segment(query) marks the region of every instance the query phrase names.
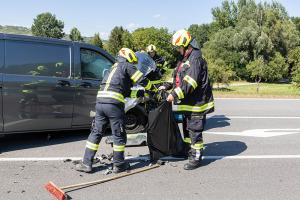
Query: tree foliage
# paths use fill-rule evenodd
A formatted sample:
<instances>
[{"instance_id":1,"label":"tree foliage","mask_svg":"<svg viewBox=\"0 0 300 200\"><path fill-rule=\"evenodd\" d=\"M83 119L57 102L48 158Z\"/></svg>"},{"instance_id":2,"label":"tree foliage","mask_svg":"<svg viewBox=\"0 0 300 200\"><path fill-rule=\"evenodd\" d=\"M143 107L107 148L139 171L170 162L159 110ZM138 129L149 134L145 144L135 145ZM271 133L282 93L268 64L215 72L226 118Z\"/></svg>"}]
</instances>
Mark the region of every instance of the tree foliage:
<instances>
[{"instance_id":1,"label":"tree foliage","mask_svg":"<svg viewBox=\"0 0 300 200\"><path fill-rule=\"evenodd\" d=\"M119 27L117 26L113 28L110 34L109 39L107 45L107 49L112 55L116 55L119 50L123 47L123 34L125 30L122 26Z\"/></svg>"},{"instance_id":2,"label":"tree foliage","mask_svg":"<svg viewBox=\"0 0 300 200\"><path fill-rule=\"evenodd\" d=\"M134 42L133 41L133 37L131 33L129 31L125 30L124 31L122 35L122 42L124 47L129 48L135 50Z\"/></svg>"},{"instance_id":3,"label":"tree foliage","mask_svg":"<svg viewBox=\"0 0 300 200\"><path fill-rule=\"evenodd\" d=\"M238 10L237 6L234 2L230 2L226 0L222 2L222 6L221 7L217 7L212 9L212 14L214 18L214 19L219 27L219 28L224 29L222 28L234 27L237 21L238 14Z\"/></svg>"},{"instance_id":4,"label":"tree foliage","mask_svg":"<svg viewBox=\"0 0 300 200\"><path fill-rule=\"evenodd\" d=\"M288 57L288 63L290 66L289 71L290 71L292 75L292 79L296 84L296 85L300 87L300 47L297 47L289 52Z\"/></svg>"},{"instance_id":5,"label":"tree foliage","mask_svg":"<svg viewBox=\"0 0 300 200\"><path fill-rule=\"evenodd\" d=\"M259 83L262 79L264 76L264 70L266 65L264 59L261 57L258 58L248 63L246 67L247 70L250 75L251 78L255 79L255 81Z\"/></svg>"},{"instance_id":6,"label":"tree foliage","mask_svg":"<svg viewBox=\"0 0 300 200\"><path fill-rule=\"evenodd\" d=\"M217 83L219 89L219 83L223 83L227 84L229 83L231 78L235 75L232 66L228 66L223 60L219 59L218 59L214 61L208 60L208 68L211 84Z\"/></svg>"},{"instance_id":7,"label":"tree foliage","mask_svg":"<svg viewBox=\"0 0 300 200\"><path fill-rule=\"evenodd\" d=\"M31 28L32 34L36 36L48 37L52 38L56 38L60 39L64 37L65 34L64 34L63 30L64 26L64 22L60 21L61 20L56 19L56 16L51 14L52 13L46 12L48 13L43 13L36 16L38 17L35 18Z\"/></svg>"},{"instance_id":8,"label":"tree foliage","mask_svg":"<svg viewBox=\"0 0 300 200\"><path fill-rule=\"evenodd\" d=\"M197 25L198 24L193 24L189 26L188 30L191 34L197 41L200 47L202 48L205 42L207 42L209 39L210 34L211 36L211 31L213 27L211 25L207 24Z\"/></svg>"},{"instance_id":9,"label":"tree foliage","mask_svg":"<svg viewBox=\"0 0 300 200\"><path fill-rule=\"evenodd\" d=\"M72 28L69 36L72 41L78 41L82 42L83 41L83 37L81 35L80 31L75 27L73 28Z\"/></svg>"},{"instance_id":10,"label":"tree foliage","mask_svg":"<svg viewBox=\"0 0 300 200\"><path fill-rule=\"evenodd\" d=\"M135 30L132 34L134 47L135 47L135 50L145 50L148 45L152 44L156 46L158 54L159 54L164 57L169 64L169 65L173 67L176 63L176 59L175 52L170 42L170 40L172 36L172 34L170 34L166 28L157 28L151 27L149 28L140 28Z\"/></svg>"},{"instance_id":11,"label":"tree foliage","mask_svg":"<svg viewBox=\"0 0 300 200\"><path fill-rule=\"evenodd\" d=\"M236 74L240 79L254 80L258 82L263 81L277 81L283 78L295 77L297 71L296 66L299 64L294 62L296 55L291 52L299 46L300 42L299 32L300 22L300 18L289 18L285 9L280 3L276 2L268 3L269 2L258 3L254 0L240 0L236 2L224 0L220 7L215 8L211 11L215 19L210 25L217 24L217 31L211 32L207 41L203 46L204 56L211 60L216 60L221 59L229 66L233 66Z\"/></svg>"},{"instance_id":12,"label":"tree foliage","mask_svg":"<svg viewBox=\"0 0 300 200\"><path fill-rule=\"evenodd\" d=\"M93 37L89 42L91 44L97 46L101 48L103 48L103 43L100 37L99 33L96 33Z\"/></svg>"}]
</instances>

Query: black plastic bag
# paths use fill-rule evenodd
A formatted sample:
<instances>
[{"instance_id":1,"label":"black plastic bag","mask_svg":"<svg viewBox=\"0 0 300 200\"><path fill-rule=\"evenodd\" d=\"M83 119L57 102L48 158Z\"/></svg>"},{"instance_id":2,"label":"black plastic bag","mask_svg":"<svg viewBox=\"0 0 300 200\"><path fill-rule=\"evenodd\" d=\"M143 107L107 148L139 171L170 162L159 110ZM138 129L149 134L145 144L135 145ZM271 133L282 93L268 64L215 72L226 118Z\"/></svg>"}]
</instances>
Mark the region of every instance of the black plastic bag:
<instances>
[{"instance_id":1,"label":"black plastic bag","mask_svg":"<svg viewBox=\"0 0 300 200\"><path fill-rule=\"evenodd\" d=\"M153 162L165 156L185 156L186 147L181 135L178 125L175 120L174 115L172 111L172 104L165 101L155 109L151 111L148 116L147 141L150 153L150 158Z\"/></svg>"}]
</instances>

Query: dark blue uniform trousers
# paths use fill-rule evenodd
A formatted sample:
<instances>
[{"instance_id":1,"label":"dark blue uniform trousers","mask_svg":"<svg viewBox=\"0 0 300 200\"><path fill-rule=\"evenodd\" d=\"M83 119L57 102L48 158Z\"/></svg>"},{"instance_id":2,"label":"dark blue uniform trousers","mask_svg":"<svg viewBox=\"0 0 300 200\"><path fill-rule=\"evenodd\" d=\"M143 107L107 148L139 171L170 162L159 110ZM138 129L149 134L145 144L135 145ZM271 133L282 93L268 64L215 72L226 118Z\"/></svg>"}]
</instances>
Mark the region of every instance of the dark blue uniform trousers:
<instances>
[{"instance_id":1,"label":"dark blue uniform trousers","mask_svg":"<svg viewBox=\"0 0 300 200\"><path fill-rule=\"evenodd\" d=\"M202 132L204 131L204 127L206 123L206 115L200 115L196 113L192 113L190 114L185 114L184 117L183 124L184 140L185 142L190 144L190 147L189 154L192 158L196 160L200 160L202 155L204 146Z\"/></svg>"},{"instance_id":2,"label":"dark blue uniform trousers","mask_svg":"<svg viewBox=\"0 0 300 200\"><path fill-rule=\"evenodd\" d=\"M124 154L126 142L127 138L126 139L125 125L124 123L125 119L125 115L124 106L119 105L115 104L103 103L96 103L96 114L94 124L92 127L92 129L87 141L83 161L84 164L91 166L94 157L99 147L99 144L104 134L108 124L110 123L113 137L113 163L120 163L124 162Z\"/></svg>"}]
</instances>

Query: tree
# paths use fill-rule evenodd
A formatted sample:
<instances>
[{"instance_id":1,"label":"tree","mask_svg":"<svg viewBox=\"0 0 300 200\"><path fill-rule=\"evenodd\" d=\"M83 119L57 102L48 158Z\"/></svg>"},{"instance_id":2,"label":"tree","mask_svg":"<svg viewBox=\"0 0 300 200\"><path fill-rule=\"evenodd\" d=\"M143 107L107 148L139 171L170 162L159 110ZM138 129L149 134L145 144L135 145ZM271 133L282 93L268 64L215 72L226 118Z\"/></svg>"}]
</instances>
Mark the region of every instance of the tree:
<instances>
[{"instance_id":1,"label":"tree","mask_svg":"<svg viewBox=\"0 0 300 200\"><path fill-rule=\"evenodd\" d=\"M257 94L259 91L259 84L264 76L265 68L265 62L263 58L261 57L257 58L259 59L255 59L255 60L250 62L246 67L247 70L250 75L251 78L254 79L257 84Z\"/></svg>"},{"instance_id":2,"label":"tree","mask_svg":"<svg viewBox=\"0 0 300 200\"><path fill-rule=\"evenodd\" d=\"M288 62L290 66L289 71L290 71L292 76L292 80L295 82L298 87L300 87L300 47L297 47L289 52L288 57Z\"/></svg>"},{"instance_id":3,"label":"tree","mask_svg":"<svg viewBox=\"0 0 300 200\"><path fill-rule=\"evenodd\" d=\"M300 63L299 63L294 67L294 71L292 73L292 78L293 82L297 85L296 86L300 87Z\"/></svg>"},{"instance_id":4,"label":"tree","mask_svg":"<svg viewBox=\"0 0 300 200\"><path fill-rule=\"evenodd\" d=\"M288 54L288 62L291 66L292 68L296 65L300 63L300 47L297 47L291 50L290 51Z\"/></svg>"},{"instance_id":5,"label":"tree","mask_svg":"<svg viewBox=\"0 0 300 200\"><path fill-rule=\"evenodd\" d=\"M292 22L296 25L298 31L300 31L300 17L291 17Z\"/></svg>"},{"instance_id":6,"label":"tree","mask_svg":"<svg viewBox=\"0 0 300 200\"><path fill-rule=\"evenodd\" d=\"M298 33L300 37L300 17L291 17L292 22L294 23L298 32Z\"/></svg>"},{"instance_id":7,"label":"tree","mask_svg":"<svg viewBox=\"0 0 300 200\"><path fill-rule=\"evenodd\" d=\"M233 76L234 76L233 67L231 66L226 65L226 64L223 60L219 59L212 61L208 60L208 68L210 80L212 85L215 83L217 83L219 89L219 84L221 83L228 84Z\"/></svg>"},{"instance_id":8,"label":"tree","mask_svg":"<svg viewBox=\"0 0 300 200\"><path fill-rule=\"evenodd\" d=\"M198 24L192 24L188 29L188 30L191 34L197 41L200 47L202 48L204 44L204 43L208 41L211 34L210 29L211 31L211 26L208 24L196 25Z\"/></svg>"},{"instance_id":9,"label":"tree","mask_svg":"<svg viewBox=\"0 0 300 200\"><path fill-rule=\"evenodd\" d=\"M236 25L238 14L238 10L237 6L233 1L229 2L230 1L226 0L222 2L222 6L221 7L217 7L212 9L212 14L214 18L214 20L218 25L220 29L228 28L229 27L233 27Z\"/></svg>"},{"instance_id":10,"label":"tree","mask_svg":"<svg viewBox=\"0 0 300 200\"><path fill-rule=\"evenodd\" d=\"M125 30L122 26L119 27L117 26L113 28L109 37L109 39L107 45L107 49L112 55L116 55L119 50L123 47L123 34Z\"/></svg>"},{"instance_id":11,"label":"tree","mask_svg":"<svg viewBox=\"0 0 300 200\"><path fill-rule=\"evenodd\" d=\"M214 28L215 33L210 35L209 41L204 44L203 50L205 57L211 60L222 59L228 65L232 65L238 77L245 79L253 79L253 74L245 67L252 68L258 64L262 58L264 65L264 77L259 77L264 81L275 81L281 78L286 77L291 73L291 66L288 74L286 74L286 59L289 52L300 44L299 32L297 29L298 19L293 17L293 23L289 18L285 9L280 3L276 2L269 3L267 2L257 4L255 0L240 0L236 3L224 0L222 6L212 10L214 18L214 22L210 24L211 28L213 24L219 25L219 30ZM197 30L197 27L193 27L193 30ZM280 73L276 72L280 69Z\"/></svg>"},{"instance_id":12,"label":"tree","mask_svg":"<svg viewBox=\"0 0 300 200\"><path fill-rule=\"evenodd\" d=\"M122 42L124 47L129 48L133 50L135 50L135 48L132 35L129 31L125 30L124 31L122 35Z\"/></svg>"},{"instance_id":13,"label":"tree","mask_svg":"<svg viewBox=\"0 0 300 200\"><path fill-rule=\"evenodd\" d=\"M83 37L81 35L80 31L75 27L73 28L72 28L69 36L72 41L83 41Z\"/></svg>"},{"instance_id":14,"label":"tree","mask_svg":"<svg viewBox=\"0 0 300 200\"><path fill-rule=\"evenodd\" d=\"M255 44L255 53L254 51L255 57L259 56L263 56L264 59L269 59L269 56L272 54L274 46L271 40L268 36L267 34L262 31L261 31L260 35L257 39L256 43Z\"/></svg>"},{"instance_id":15,"label":"tree","mask_svg":"<svg viewBox=\"0 0 300 200\"><path fill-rule=\"evenodd\" d=\"M264 77L263 77L265 81L277 81L283 78L287 77L288 71L288 65L286 62L285 58L278 52L276 52L274 56L271 59L269 63L265 66L264 73Z\"/></svg>"},{"instance_id":16,"label":"tree","mask_svg":"<svg viewBox=\"0 0 300 200\"><path fill-rule=\"evenodd\" d=\"M237 32L234 36L233 41L233 45L236 51L239 52L242 57L242 59L241 57L243 63L249 63L249 62L254 60L255 56L255 45L258 39L260 33L259 32L259 28L256 23L252 20L248 21L244 21L240 22L238 27L236 28Z\"/></svg>"},{"instance_id":17,"label":"tree","mask_svg":"<svg viewBox=\"0 0 300 200\"><path fill-rule=\"evenodd\" d=\"M89 42L91 44L97 46L101 48L103 48L103 43L100 37L99 33L96 33L93 37Z\"/></svg>"},{"instance_id":18,"label":"tree","mask_svg":"<svg viewBox=\"0 0 300 200\"><path fill-rule=\"evenodd\" d=\"M31 30L33 34L33 35L38 36L54 38L56 38L60 39L65 35L63 31L64 25L64 23L56 18L56 16L51 14L52 13L46 12L48 13L44 13L37 15L37 16L34 20L32 27L31 25Z\"/></svg>"},{"instance_id":19,"label":"tree","mask_svg":"<svg viewBox=\"0 0 300 200\"><path fill-rule=\"evenodd\" d=\"M137 50L145 50L148 45L152 44L156 46L157 48L158 54L159 54L164 57L166 61L167 61L169 66L174 67L175 67L176 63L176 57L175 52L171 43L170 40L172 36L168 31L166 28L159 28L152 27L148 28L139 28L135 30L132 34L134 46Z\"/></svg>"},{"instance_id":20,"label":"tree","mask_svg":"<svg viewBox=\"0 0 300 200\"><path fill-rule=\"evenodd\" d=\"M225 62L226 66L232 66L236 68L240 67L240 62L241 58L239 52L235 51L234 47L234 43L233 39L236 33L235 29L231 27L229 27L219 31L211 37L211 39L207 42L204 45L203 51L204 57L211 61L220 59Z\"/></svg>"}]
</instances>

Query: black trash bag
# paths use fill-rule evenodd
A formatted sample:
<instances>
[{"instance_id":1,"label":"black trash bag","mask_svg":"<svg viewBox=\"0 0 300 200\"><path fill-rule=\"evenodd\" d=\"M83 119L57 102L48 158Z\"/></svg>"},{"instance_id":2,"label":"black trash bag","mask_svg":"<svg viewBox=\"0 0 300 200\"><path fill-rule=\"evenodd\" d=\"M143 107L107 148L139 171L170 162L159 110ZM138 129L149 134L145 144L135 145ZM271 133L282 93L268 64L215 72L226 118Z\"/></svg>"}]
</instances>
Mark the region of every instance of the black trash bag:
<instances>
[{"instance_id":1,"label":"black trash bag","mask_svg":"<svg viewBox=\"0 0 300 200\"><path fill-rule=\"evenodd\" d=\"M173 156L180 157L185 156L186 152L186 145L183 141L178 125L175 120L174 115L172 109L172 104L165 101L155 109L149 112L148 118L147 137L147 143L149 148L151 161L157 161L162 157L169 156Z\"/></svg>"}]
</instances>

